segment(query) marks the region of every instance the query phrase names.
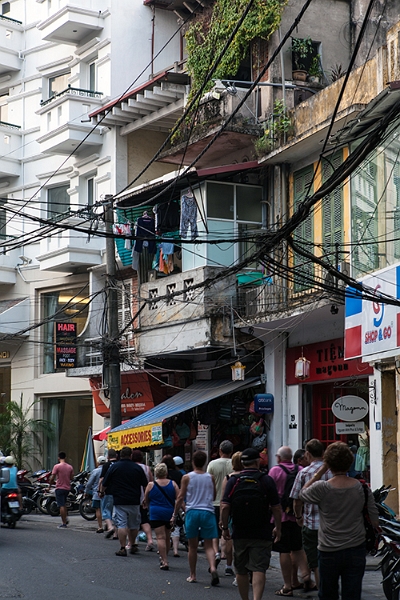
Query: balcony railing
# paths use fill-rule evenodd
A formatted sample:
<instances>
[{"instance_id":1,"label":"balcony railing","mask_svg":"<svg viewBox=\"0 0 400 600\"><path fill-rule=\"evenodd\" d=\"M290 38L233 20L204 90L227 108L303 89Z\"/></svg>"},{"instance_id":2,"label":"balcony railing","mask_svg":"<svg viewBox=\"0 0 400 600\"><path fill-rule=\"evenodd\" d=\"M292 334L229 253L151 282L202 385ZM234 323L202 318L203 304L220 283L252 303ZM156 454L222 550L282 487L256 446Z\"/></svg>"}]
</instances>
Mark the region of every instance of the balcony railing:
<instances>
[{"instance_id":1,"label":"balcony railing","mask_svg":"<svg viewBox=\"0 0 400 600\"><path fill-rule=\"evenodd\" d=\"M78 96L84 98L92 98L101 99L103 93L95 91L72 87L68 86L66 89L53 95L49 98L40 102L41 107L45 106L50 103L57 98L61 97L65 95Z\"/></svg>"},{"instance_id":2,"label":"balcony railing","mask_svg":"<svg viewBox=\"0 0 400 600\"><path fill-rule=\"evenodd\" d=\"M4 15L0 15L0 20L2 20L6 21L20 25L22 25L22 21L17 20L10 17L8 17Z\"/></svg>"},{"instance_id":3,"label":"balcony railing","mask_svg":"<svg viewBox=\"0 0 400 600\"><path fill-rule=\"evenodd\" d=\"M0 127L6 127L12 129L21 129L21 126L19 125L13 124L6 122L0 121Z\"/></svg>"}]
</instances>

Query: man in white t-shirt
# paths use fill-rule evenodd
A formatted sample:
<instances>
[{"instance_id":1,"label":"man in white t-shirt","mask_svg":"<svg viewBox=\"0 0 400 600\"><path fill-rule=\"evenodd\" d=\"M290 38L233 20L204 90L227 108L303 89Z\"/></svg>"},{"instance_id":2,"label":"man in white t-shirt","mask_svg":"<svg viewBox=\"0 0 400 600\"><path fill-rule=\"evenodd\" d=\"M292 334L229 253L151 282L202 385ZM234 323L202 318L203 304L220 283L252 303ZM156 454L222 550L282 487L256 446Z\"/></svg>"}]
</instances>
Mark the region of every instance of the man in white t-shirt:
<instances>
[{"instance_id":1,"label":"man in white t-shirt","mask_svg":"<svg viewBox=\"0 0 400 600\"><path fill-rule=\"evenodd\" d=\"M219 548L219 539L223 535L219 526L220 518L220 504L223 481L233 470L231 458L233 451L233 444L229 440L225 440L220 443L219 450L219 458L211 461L208 465L207 471L214 476L216 488L216 497L213 503L214 506L219 537L213 540L213 545L215 553L215 558L217 567L221 559L221 554ZM225 540L221 538L221 552L226 558L225 576L234 576L234 572L232 568L233 549L232 540Z\"/></svg>"}]
</instances>

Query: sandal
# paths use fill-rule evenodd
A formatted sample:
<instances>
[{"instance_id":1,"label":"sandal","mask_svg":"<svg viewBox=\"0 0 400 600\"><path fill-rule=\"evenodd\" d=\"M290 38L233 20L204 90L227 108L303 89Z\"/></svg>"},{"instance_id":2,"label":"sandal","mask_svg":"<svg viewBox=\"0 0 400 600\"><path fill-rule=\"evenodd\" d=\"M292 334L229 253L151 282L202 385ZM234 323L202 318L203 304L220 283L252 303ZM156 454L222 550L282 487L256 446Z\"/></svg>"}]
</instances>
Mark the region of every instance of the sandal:
<instances>
[{"instance_id":1,"label":"sandal","mask_svg":"<svg viewBox=\"0 0 400 600\"><path fill-rule=\"evenodd\" d=\"M197 583L197 580L195 579L193 579L189 576L186 580L187 582L192 583Z\"/></svg>"},{"instance_id":2,"label":"sandal","mask_svg":"<svg viewBox=\"0 0 400 600\"><path fill-rule=\"evenodd\" d=\"M317 585L311 580L308 580L304 582L304 589L306 592L317 591L318 589Z\"/></svg>"},{"instance_id":3,"label":"sandal","mask_svg":"<svg viewBox=\"0 0 400 600\"><path fill-rule=\"evenodd\" d=\"M114 528L112 528L108 530L105 536L106 539L109 539L113 536L114 532Z\"/></svg>"},{"instance_id":4,"label":"sandal","mask_svg":"<svg viewBox=\"0 0 400 600\"><path fill-rule=\"evenodd\" d=\"M289 597L293 597L293 594L292 589L288 590L283 586L281 589L275 591L275 595L280 596Z\"/></svg>"},{"instance_id":5,"label":"sandal","mask_svg":"<svg viewBox=\"0 0 400 600\"><path fill-rule=\"evenodd\" d=\"M169 570L169 565L164 563L162 564L160 564L160 570L167 571Z\"/></svg>"},{"instance_id":6,"label":"sandal","mask_svg":"<svg viewBox=\"0 0 400 600\"><path fill-rule=\"evenodd\" d=\"M102 528L98 528L96 531L96 533L103 533L104 531L104 529Z\"/></svg>"}]
</instances>

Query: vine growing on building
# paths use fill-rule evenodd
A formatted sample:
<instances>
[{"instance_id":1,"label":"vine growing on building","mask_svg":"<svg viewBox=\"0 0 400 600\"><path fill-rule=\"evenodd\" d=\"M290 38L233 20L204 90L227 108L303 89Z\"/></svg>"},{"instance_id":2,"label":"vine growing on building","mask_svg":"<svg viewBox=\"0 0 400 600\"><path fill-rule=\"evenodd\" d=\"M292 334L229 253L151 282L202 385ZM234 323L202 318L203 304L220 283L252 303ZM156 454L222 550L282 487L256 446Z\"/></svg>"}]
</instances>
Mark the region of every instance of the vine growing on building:
<instances>
[{"instance_id":1,"label":"vine growing on building","mask_svg":"<svg viewBox=\"0 0 400 600\"><path fill-rule=\"evenodd\" d=\"M248 0L216 0L213 6L203 12L190 26L186 34L186 44L188 57L187 67L192 79L191 84L191 96L195 93L206 79L209 70L214 57L220 53L240 17L248 4ZM243 23L226 52L223 59L214 74L214 79L234 77L238 71L241 62L248 52L251 41L258 37L267 40L279 26L282 12L288 0L255 0ZM207 89L211 89L214 82L210 81Z\"/></svg>"}]
</instances>

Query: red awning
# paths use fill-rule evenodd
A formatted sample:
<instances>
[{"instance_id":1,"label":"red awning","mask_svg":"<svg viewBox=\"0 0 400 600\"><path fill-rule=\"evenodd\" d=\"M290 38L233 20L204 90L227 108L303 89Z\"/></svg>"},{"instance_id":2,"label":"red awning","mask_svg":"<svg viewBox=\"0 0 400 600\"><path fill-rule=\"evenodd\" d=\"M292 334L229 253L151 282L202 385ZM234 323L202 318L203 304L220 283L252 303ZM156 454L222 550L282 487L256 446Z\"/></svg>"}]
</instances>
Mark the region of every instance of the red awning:
<instances>
[{"instance_id":1,"label":"red awning","mask_svg":"<svg viewBox=\"0 0 400 600\"><path fill-rule=\"evenodd\" d=\"M121 412L122 418L133 418L145 412L153 407L166 398L165 391L161 390L157 381L150 381L148 373L143 371L136 371L121 374ZM103 387L101 378L93 377L88 380L92 390L96 413L106 418L110 416L110 400L106 395Z\"/></svg>"},{"instance_id":2,"label":"red awning","mask_svg":"<svg viewBox=\"0 0 400 600\"><path fill-rule=\"evenodd\" d=\"M107 436L110 430L111 430L111 426L109 426L93 435L92 438L95 441L103 441L107 439ZM125 420L121 422L123 424L127 422L127 420Z\"/></svg>"}]
</instances>

